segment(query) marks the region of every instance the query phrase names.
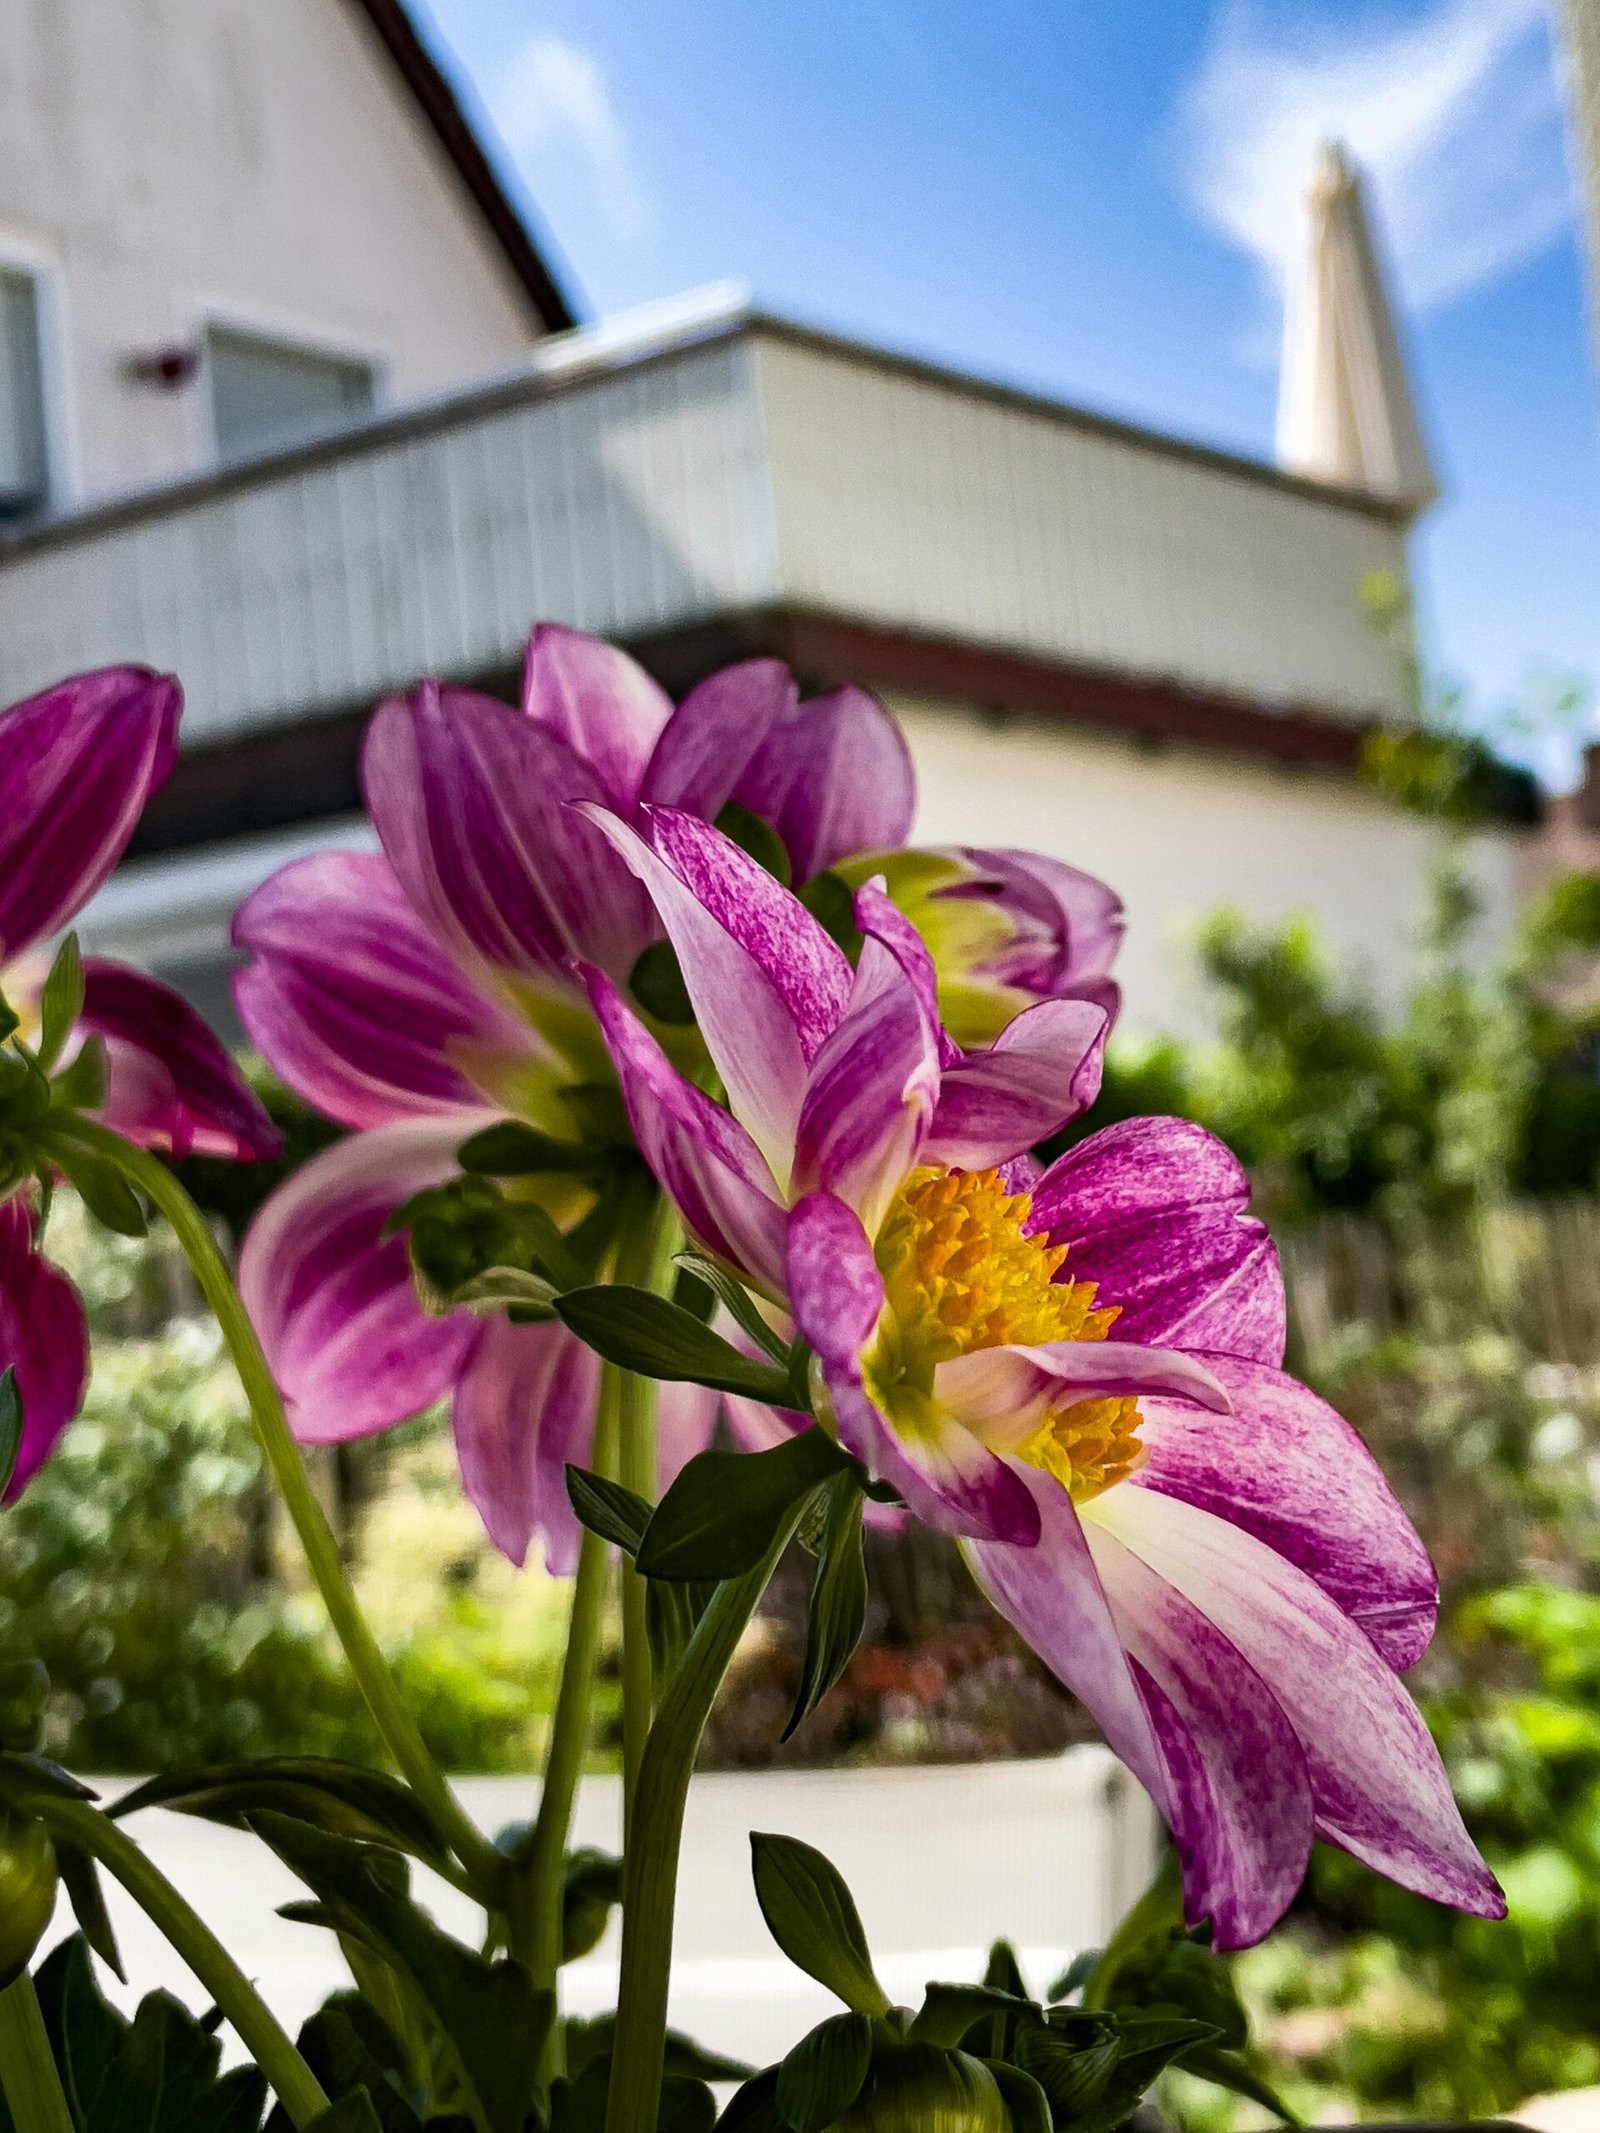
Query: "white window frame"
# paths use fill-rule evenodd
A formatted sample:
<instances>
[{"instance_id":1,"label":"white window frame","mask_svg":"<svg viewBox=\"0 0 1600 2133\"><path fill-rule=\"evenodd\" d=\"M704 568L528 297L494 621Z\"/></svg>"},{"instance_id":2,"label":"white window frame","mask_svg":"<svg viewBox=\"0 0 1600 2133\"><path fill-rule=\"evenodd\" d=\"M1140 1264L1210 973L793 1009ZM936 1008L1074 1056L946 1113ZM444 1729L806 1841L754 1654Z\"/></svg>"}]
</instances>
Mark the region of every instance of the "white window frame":
<instances>
[{"instance_id":1,"label":"white window frame","mask_svg":"<svg viewBox=\"0 0 1600 2133\"><path fill-rule=\"evenodd\" d=\"M73 508L82 495L75 403L70 388L68 310L62 266L58 253L40 240L0 226L0 269L27 276L34 283L47 491L43 517L56 517Z\"/></svg>"},{"instance_id":2,"label":"white window frame","mask_svg":"<svg viewBox=\"0 0 1600 2133\"><path fill-rule=\"evenodd\" d=\"M196 441L201 458L213 467L225 463L217 431L209 362L210 338L214 331L256 340L337 363L362 366L372 374L372 418L382 415L392 404L392 358L386 350L287 313L220 303L206 303L196 311L192 338L202 355Z\"/></svg>"}]
</instances>

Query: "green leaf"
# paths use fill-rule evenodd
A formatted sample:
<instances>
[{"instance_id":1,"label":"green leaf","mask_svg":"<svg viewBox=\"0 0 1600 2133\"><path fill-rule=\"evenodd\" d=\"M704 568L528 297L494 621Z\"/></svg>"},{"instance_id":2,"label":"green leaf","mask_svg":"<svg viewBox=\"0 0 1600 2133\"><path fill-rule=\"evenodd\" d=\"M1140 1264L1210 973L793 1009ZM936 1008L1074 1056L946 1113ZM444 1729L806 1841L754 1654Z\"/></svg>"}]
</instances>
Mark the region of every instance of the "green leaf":
<instances>
[{"instance_id":1,"label":"green leaf","mask_svg":"<svg viewBox=\"0 0 1600 2133\"><path fill-rule=\"evenodd\" d=\"M20 1016L0 992L0 1045L5 1044L21 1026Z\"/></svg>"},{"instance_id":2,"label":"green leaf","mask_svg":"<svg viewBox=\"0 0 1600 2133\"><path fill-rule=\"evenodd\" d=\"M865 1626L868 1597L862 1526L863 1496L852 1471L837 1473L825 1486L825 1514L808 1608L806 1650L799 1693L782 1738L790 1738L840 1677L858 1645Z\"/></svg>"},{"instance_id":3,"label":"green leaf","mask_svg":"<svg viewBox=\"0 0 1600 2133\"><path fill-rule=\"evenodd\" d=\"M669 2076L663 2079L657 2122L658 2133L713 2133L717 2115L716 2102L711 2090L702 2082Z\"/></svg>"},{"instance_id":4,"label":"green leaf","mask_svg":"<svg viewBox=\"0 0 1600 2133\"><path fill-rule=\"evenodd\" d=\"M1014 1948L1008 1941L1001 1939L992 1944L983 1981L986 1987L1024 2001L1030 1998Z\"/></svg>"},{"instance_id":5,"label":"green leaf","mask_svg":"<svg viewBox=\"0 0 1600 2133\"><path fill-rule=\"evenodd\" d=\"M596 1473L570 1464L565 1467L566 1490L576 1516L586 1528L632 1557L636 1556L650 1522L653 1509L644 1498L619 1483Z\"/></svg>"},{"instance_id":6,"label":"green leaf","mask_svg":"<svg viewBox=\"0 0 1600 2133\"><path fill-rule=\"evenodd\" d=\"M829 870L815 876L799 893L799 900L853 964L859 959L863 938L855 923L853 890L839 874Z\"/></svg>"},{"instance_id":7,"label":"green leaf","mask_svg":"<svg viewBox=\"0 0 1600 2133\"><path fill-rule=\"evenodd\" d=\"M320 1757L277 1757L152 1778L121 1797L108 1811L118 1820L148 1807L161 1807L229 1827L244 1828L252 1815L265 1809L337 1836L396 1847L436 1867L451 1864L430 1818L407 1787L382 1772Z\"/></svg>"},{"instance_id":8,"label":"green leaf","mask_svg":"<svg viewBox=\"0 0 1600 2133\"><path fill-rule=\"evenodd\" d=\"M701 1581L720 1581L744 1575L762 1559L797 1501L851 1462L822 1430L814 1426L768 1451L754 1454L710 1451L690 1459L654 1512L637 1556L638 1569L647 1576Z\"/></svg>"},{"instance_id":9,"label":"green leaf","mask_svg":"<svg viewBox=\"0 0 1600 2133\"><path fill-rule=\"evenodd\" d=\"M363 2087L344 2097L310 2121L305 2133L386 2133L385 2121L379 2116L367 2089ZM420 2125L412 2114L411 2125Z\"/></svg>"},{"instance_id":10,"label":"green leaf","mask_svg":"<svg viewBox=\"0 0 1600 2133\"><path fill-rule=\"evenodd\" d=\"M1100 1960L1103 1951L1099 1949L1088 1949L1079 1952L1068 1966L1054 1981L1049 1988L1047 1998L1053 2002L1066 1999L1079 1990L1093 1973Z\"/></svg>"},{"instance_id":11,"label":"green leaf","mask_svg":"<svg viewBox=\"0 0 1600 2133\"><path fill-rule=\"evenodd\" d=\"M1103 2103L1122 2055L1121 2039L1112 2034L1091 2045L1080 2045L1049 2030L1026 2030L1017 2040L1017 2063L1044 2091L1054 2117L1074 2126L1091 2118Z\"/></svg>"},{"instance_id":12,"label":"green leaf","mask_svg":"<svg viewBox=\"0 0 1600 2133\"><path fill-rule=\"evenodd\" d=\"M769 2068L746 2082L729 2102L717 2124L717 2133L786 2133L785 2124L776 2101L777 2068Z\"/></svg>"},{"instance_id":13,"label":"green leaf","mask_svg":"<svg viewBox=\"0 0 1600 2133\"><path fill-rule=\"evenodd\" d=\"M787 1402L789 1391L787 1375L771 1365L751 1360L682 1307L652 1292L623 1285L577 1287L558 1298L555 1308L567 1327L608 1362L642 1375L670 1381L692 1382L766 1402Z\"/></svg>"},{"instance_id":14,"label":"green leaf","mask_svg":"<svg viewBox=\"0 0 1600 2133\"><path fill-rule=\"evenodd\" d=\"M36 1055L41 1070L48 1073L58 1059L70 1032L82 1012L84 985L78 941L75 932L68 932L57 950L40 995L40 1034Z\"/></svg>"},{"instance_id":15,"label":"green leaf","mask_svg":"<svg viewBox=\"0 0 1600 2133\"><path fill-rule=\"evenodd\" d=\"M796 1840L778 1835L752 1833L753 1874L758 1901L772 1937L793 1963L842 2000L853 2012L872 2017L886 2015L891 2005L873 1971L869 1948L854 1901L842 1877L822 1853Z\"/></svg>"},{"instance_id":16,"label":"green leaf","mask_svg":"<svg viewBox=\"0 0 1600 2133\"><path fill-rule=\"evenodd\" d=\"M88 1803L97 1799L93 1791L48 1758L34 1752L0 1751L0 1797L22 1806L38 1796Z\"/></svg>"},{"instance_id":17,"label":"green leaf","mask_svg":"<svg viewBox=\"0 0 1600 2133\"><path fill-rule=\"evenodd\" d=\"M908 2040L952 2047L960 2046L973 2025L987 2016L1038 2015L1038 2009L1024 1996L984 1985L933 1983L926 1986L923 2005L909 2025Z\"/></svg>"},{"instance_id":18,"label":"green leaf","mask_svg":"<svg viewBox=\"0 0 1600 2133\"><path fill-rule=\"evenodd\" d=\"M714 826L785 887L792 886L792 870L788 852L777 832L766 822L737 803L729 800L717 815Z\"/></svg>"},{"instance_id":19,"label":"green leaf","mask_svg":"<svg viewBox=\"0 0 1600 2133\"><path fill-rule=\"evenodd\" d=\"M686 1250L676 1255L674 1263L708 1288L752 1341L777 1365L788 1369L789 1347L763 1317L754 1299L736 1278L715 1261L693 1250Z\"/></svg>"},{"instance_id":20,"label":"green leaf","mask_svg":"<svg viewBox=\"0 0 1600 2133\"><path fill-rule=\"evenodd\" d=\"M54 1843L57 1867L78 1925L90 1947L125 1984L127 1979L101 1886L98 1866L89 1854L59 1835Z\"/></svg>"},{"instance_id":21,"label":"green leaf","mask_svg":"<svg viewBox=\"0 0 1600 2133\"><path fill-rule=\"evenodd\" d=\"M829 2019L810 2032L786 2057L777 2071L776 2104L793 2133L821 2133L853 2104L866 2079L872 2055L873 2032L871 2021L863 2014L852 2012Z\"/></svg>"},{"instance_id":22,"label":"green leaf","mask_svg":"<svg viewBox=\"0 0 1600 2133\"><path fill-rule=\"evenodd\" d=\"M75 1057L51 1082L51 1105L56 1110L94 1111L104 1103L108 1080L108 1058L105 1040L99 1032L92 1032L85 1039Z\"/></svg>"},{"instance_id":23,"label":"green leaf","mask_svg":"<svg viewBox=\"0 0 1600 2133\"><path fill-rule=\"evenodd\" d=\"M522 2133L546 2036L554 2017L553 1995L535 1989L526 1968L512 1960L492 1961L448 1936L409 1898L405 1861L393 1851L331 1835L280 1814L261 1812L248 1817L250 1825L317 1897L316 1906L289 1906L284 1915L315 1919L365 1944L411 1982L430 2012L463 2083L493 2133Z\"/></svg>"},{"instance_id":24,"label":"green leaf","mask_svg":"<svg viewBox=\"0 0 1600 2133\"><path fill-rule=\"evenodd\" d=\"M646 1586L646 1626L658 1692L663 1691L718 1587L714 1582L670 1580L657 1577L649 1579Z\"/></svg>"},{"instance_id":25,"label":"green leaf","mask_svg":"<svg viewBox=\"0 0 1600 2133\"><path fill-rule=\"evenodd\" d=\"M86 1208L102 1225L116 1233L137 1238L147 1235L148 1225L142 1205L130 1185L110 1160L63 1137L52 1134L49 1145L51 1157L81 1196Z\"/></svg>"},{"instance_id":26,"label":"green leaf","mask_svg":"<svg viewBox=\"0 0 1600 2133\"><path fill-rule=\"evenodd\" d=\"M422 2120L405 2093L408 2083L405 2051L376 2010L356 1992L337 1994L303 2024L297 2041L298 2049L327 2094L342 2104L352 2101L359 2094L365 2097L378 2133L420 2133ZM291 2133L291 2121L279 2105L270 2117L265 2133Z\"/></svg>"},{"instance_id":27,"label":"green leaf","mask_svg":"<svg viewBox=\"0 0 1600 2133\"><path fill-rule=\"evenodd\" d=\"M1053 2121L1048 2099L1036 2080L1020 2068L995 2059L984 2059L981 2063L986 2067L999 2089L1010 2120L1010 2133L1053 2133Z\"/></svg>"},{"instance_id":28,"label":"green leaf","mask_svg":"<svg viewBox=\"0 0 1600 2133\"><path fill-rule=\"evenodd\" d=\"M568 1855L564 1864L562 1896L562 1963L577 1961L598 1945L606 1930L612 1909L621 1902L622 1868L620 1859L592 1847L582 1847Z\"/></svg>"},{"instance_id":29,"label":"green leaf","mask_svg":"<svg viewBox=\"0 0 1600 2133\"><path fill-rule=\"evenodd\" d=\"M0 1375L0 1497L9 1486L21 1448L24 1419L22 1405L13 1367L8 1366Z\"/></svg>"},{"instance_id":30,"label":"green leaf","mask_svg":"<svg viewBox=\"0 0 1600 2133\"><path fill-rule=\"evenodd\" d=\"M655 1021L669 1027L687 1027L695 1022L694 1010L675 951L669 942L662 940L650 944L639 955L629 975L628 988L637 1004Z\"/></svg>"},{"instance_id":31,"label":"green leaf","mask_svg":"<svg viewBox=\"0 0 1600 2133\"><path fill-rule=\"evenodd\" d=\"M466 1173L500 1177L518 1177L546 1172L591 1173L608 1167L609 1154L587 1143L561 1140L520 1123L507 1119L470 1136L457 1151L458 1164Z\"/></svg>"},{"instance_id":32,"label":"green leaf","mask_svg":"<svg viewBox=\"0 0 1600 2133\"><path fill-rule=\"evenodd\" d=\"M1257 2104L1273 2112L1290 2126L1299 2127L1304 2122L1242 2054L1216 2046L1197 2046L1182 2058L1183 2071Z\"/></svg>"},{"instance_id":33,"label":"green leaf","mask_svg":"<svg viewBox=\"0 0 1600 2133\"><path fill-rule=\"evenodd\" d=\"M1151 1960L1155 1948L1174 1939L1183 1929L1183 1906L1180 1869L1175 1851L1168 1851L1149 1886L1115 1929L1083 1984L1082 2003L1085 2008L1102 2008L1110 2003L1120 1971L1136 1959Z\"/></svg>"},{"instance_id":34,"label":"green leaf","mask_svg":"<svg viewBox=\"0 0 1600 2133\"><path fill-rule=\"evenodd\" d=\"M452 1308L465 1308L483 1317L506 1310L515 1323L547 1322L555 1317L554 1303L557 1293L556 1286L543 1276L516 1268L494 1267L470 1279L453 1292L448 1300Z\"/></svg>"}]
</instances>

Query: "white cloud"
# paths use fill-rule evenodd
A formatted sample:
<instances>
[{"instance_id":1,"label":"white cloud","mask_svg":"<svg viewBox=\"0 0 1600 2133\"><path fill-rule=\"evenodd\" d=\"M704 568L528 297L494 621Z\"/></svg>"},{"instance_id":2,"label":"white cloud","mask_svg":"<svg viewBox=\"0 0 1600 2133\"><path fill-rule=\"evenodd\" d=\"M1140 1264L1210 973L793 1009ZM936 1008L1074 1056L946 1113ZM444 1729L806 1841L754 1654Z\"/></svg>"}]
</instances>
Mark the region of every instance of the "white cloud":
<instances>
[{"instance_id":1,"label":"white cloud","mask_svg":"<svg viewBox=\"0 0 1600 2133\"><path fill-rule=\"evenodd\" d=\"M619 231L632 236L648 225L652 210L637 181L627 135L613 103L602 67L592 53L553 34L538 34L523 43L500 74L489 97L491 114L516 160L536 179L551 157L575 151L587 163L606 214Z\"/></svg>"},{"instance_id":2,"label":"white cloud","mask_svg":"<svg viewBox=\"0 0 1600 2133\"><path fill-rule=\"evenodd\" d=\"M1545 0L1432 0L1398 20L1392 12L1337 23L1252 0L1223 0L1200 72L1183 99L1188 184L1204 219L1255 256L1273 283L1279 282L1303 229L1303 197L1319 141L1339 137L1366 169L1405 303L1421 312L1447 303L1534 255L1566 222L1574 211Z\"/></svg>"}]
</instances>

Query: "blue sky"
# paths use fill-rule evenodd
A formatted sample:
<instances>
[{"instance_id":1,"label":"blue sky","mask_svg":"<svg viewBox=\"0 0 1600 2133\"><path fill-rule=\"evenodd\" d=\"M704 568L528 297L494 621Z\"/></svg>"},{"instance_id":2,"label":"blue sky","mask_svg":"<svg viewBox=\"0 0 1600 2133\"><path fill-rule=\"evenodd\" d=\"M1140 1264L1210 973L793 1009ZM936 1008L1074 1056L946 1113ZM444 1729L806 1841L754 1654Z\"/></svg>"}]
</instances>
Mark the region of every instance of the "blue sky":
<instances>
[{"instance_id":1,"label":"blue sky","mask_svg":"<svg viewBox=\"0 0 1600 2133\"><path fill-rule=\"evenodd\" d=\"M506 167L536 206L586 310L603 313L733 276L781 309L1191 436L1267 455L1273 433L1282 269L1315 139L1340 132L1367 166L1401 301L1424 417L1447 490L1416 547L1419 586L1434 664L1467 680L1487 713L1551 676L1600 681L1600 415L1586 331L1583 273L1545 0L1114 0L762 0L432 0L432 28L498 133Z\"/></svg>"}]
</instances>

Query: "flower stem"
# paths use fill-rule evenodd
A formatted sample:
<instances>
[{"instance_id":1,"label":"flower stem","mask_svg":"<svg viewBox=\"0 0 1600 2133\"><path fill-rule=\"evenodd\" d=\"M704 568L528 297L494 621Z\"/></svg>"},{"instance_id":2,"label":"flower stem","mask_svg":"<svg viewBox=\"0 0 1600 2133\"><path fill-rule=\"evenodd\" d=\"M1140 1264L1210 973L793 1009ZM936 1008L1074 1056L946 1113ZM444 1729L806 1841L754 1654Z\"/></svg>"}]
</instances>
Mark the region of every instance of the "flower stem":
<instances>
[{"instance_id":1,"label":"flower stem","mask_svg":"<svg viewBox=\"0 0 1600 2133\"><path fill-rule=\"evenodd\" d=\"M399 1695L380 1649L350 1587L334 1535L312 1489L259 1341L205 1218L171 1171L161 1161L95 1122L76 1115L60 1121L54 1131L110 1160L154 1205L173 1229L223 1334L247 1397L257 1434L336 1633L382 1739L408 1784L484 1895L498 1886L504 1862L460 1807Z\"/></svg>"},{"instance_id":2,"label":"flower stem","mask_svg":"<svg viewBox=\"0 0 1600 2133\"><path fill-rule=\"evenodd\" d=\"M697 1749L714 1698L739 1641L783 1551L801 1520L805 1501L795 1504L762 1561L750 1573L718 1586L666 1688L652 1726L642 1764L625 1864L621 1975L605 2133L653 2133L657 2120L663 2067L677 1873L686 1800Z\"/></svg>"},{"instance_id":3,"label":"flower stem","mask_svg":"<svg viewBox=\"0 0 1600 2133\"><path fill-rule=\"evenodd\" d=\"M273 2014L226 1950L187 1902L114 1821L81 1801L35 1796L29 1807L50 1829L96 1859L140 1905L212 1997L235 2030L297 2128L309 2125L329 2104L321 2086Z\"/></svg>"},{"instance_id":4,"label":"flower stem","mask_svg":"<svg viewBox=\"0 0 1600 2133\"><path fill-rule=\"evenodd\" d=\"M623 1820L625 1852L630 1842L636 1795L654 1707L655 1681L648 1626L647 1582L626 1559L621 1567L623 1746ZM621 1377L619 1479L631 1491L653 1504L658 1490L657 1429L658 1384L652 1379L625 1371ZM634 1236L619 1251L616 1280L658 1291L666 1290L680 1233L674 1210L660 1197Z\"/></svg>"},{"instance_id":5,"label":"flower stem","mask_svg":"<svg viewBox=\"0 0 1600 2133\"><path fill-rule=\"evenodd\" d=\"M25 1972L0 1993L0 2090L19 2133L75 2133L74 2122L65 2097L31 1975Z\"/></svg>"},{"instance_id":6,"label":"flower stem","mask_svg":"<svg viewBox=\"0 0 1600 2133\"><path fill-rule=\"evenodd\" d=\"M597 1534L583 1531L570 1611L568 1635L536 1818L514 1893L511 1950L527 1963L536 1986L555 1989L561 1961L563 1934L563 1869L574 1801L586 1751L596 1666L608 1578L608 1546ZM610 1366L602 1366L592 1459L596 1471L609 1475L615 1467L620 1374ZM560 2022L552 2026L544 2078L562 2072Z\"/></svg>"}]
</instances>

